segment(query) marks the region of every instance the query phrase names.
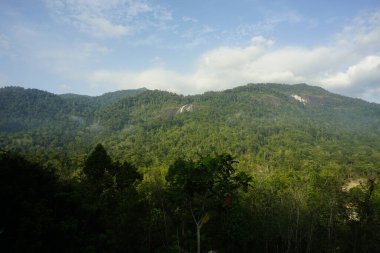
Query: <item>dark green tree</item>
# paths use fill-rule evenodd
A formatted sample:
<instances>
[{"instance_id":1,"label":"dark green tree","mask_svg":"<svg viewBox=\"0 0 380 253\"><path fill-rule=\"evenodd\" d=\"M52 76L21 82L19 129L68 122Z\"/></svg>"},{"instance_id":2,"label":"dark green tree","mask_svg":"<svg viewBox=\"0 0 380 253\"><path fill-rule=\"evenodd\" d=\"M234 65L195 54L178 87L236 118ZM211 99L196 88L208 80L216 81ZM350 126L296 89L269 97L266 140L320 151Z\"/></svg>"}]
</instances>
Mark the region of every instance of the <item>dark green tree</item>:
<instances>
[{"instance_id":1,"label":"dark green tree","mask_svg":"<svg viewBox=\"0 0 380 253\"><path fill-rule=\"evenodd\" d=\"M228 153L223 155L209 156L203 157L196 161L188 161L180 159L176 161L170 167L166 178L169 185L169 194L177 212L181 214L185 219L190 217L196 226L197 236L197 252L201 253L201 230L203 226L212 217L213 213L216 213L222 209L228 209L237 196L237 192L239 188L247 189L251 178L245 173L241 172L237 173L233 165L236 161Z\"/></svg>"},{"instance_id":2,"label":"dark green tree","mask_svg":"<svg viewBox=\"0 0 380 253\"><path fill-rule=\"evenodd\" d=\"M114 170L111 158L110 158L102 144L98 144L90 154L86 160L84 166L83 171L86 177L87 182L98 192L103 188L105 183L106 185L111 180L106 180L104 176L108 176L110 172Z\"/></svg>"},{"instance_id":3,"label":"dark green tree","mask_svg":"<svg viewBox=\"0 0 380 253\"><path fill-rule=\"evenodd\" d=\"M1 252L92 252L85 249L92 246L95 233L86 225L94 223L89 214L81 205L85 197L78 192L75 185L66 182L60 181L56 175L49 169L44 168L39 164L29 161L18 155L0 151L0 198L1 202L0 215L0 238Z\"/></svg>"},{"instance_id":4,"label":"dark green tree","mask_svg":"<svg viewBox=\"0 0 380 253\"><path fill-rule=\"evenodd\" d=\"M114 163L112 174L116 179L116 183L119 188L124 189L122 188L127 188L134 185L134 183L141 181L143 179L142 174L140 174L135 166L128 162L120 163L116 162L118 163Z\"/></svg>"}]
</instances>

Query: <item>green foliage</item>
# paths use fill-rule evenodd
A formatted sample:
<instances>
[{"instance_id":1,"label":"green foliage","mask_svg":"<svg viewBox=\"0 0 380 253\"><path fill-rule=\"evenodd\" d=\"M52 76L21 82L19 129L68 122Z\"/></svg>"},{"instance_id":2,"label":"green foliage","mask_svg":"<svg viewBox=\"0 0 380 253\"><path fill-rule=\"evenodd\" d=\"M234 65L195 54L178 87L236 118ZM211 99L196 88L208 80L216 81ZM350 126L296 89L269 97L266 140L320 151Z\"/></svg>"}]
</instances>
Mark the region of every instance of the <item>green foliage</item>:
<instances>
[{"instance_id":1,"label":"green foliage","mask_svg":"<svg viewBox=\"0 0 380 253\"><path fill-rule=\"evenodd\" d=\"M169 168L168 173L166 178L168 182L168 192L177 214L180 216L180 221L182 224L190 219L193 220L196 226L198 235L198 252L200 252L200 230L207 222L221 210L227 210L237 198L237 190L240 188L247 190L250 180L249 176L243 172L237 173L233 165L236 161L228 154L224 154L213 157L208 156L203 157L197 161L186 161L181 159L176 161Z\"/></svg>"},{"instance_id":2,"label":"green foliage","mask_svg":"<svg viewBox=\"0 0 380 253\"><path fill-rule=\"evenodd\" d=\"M379 105L332 94L320 88L302 84L296 85L266 84L250 84L221 92L208 92L202 95L188 96L180 96L172 93L142 89L108 93L98 97L92 97L69 94L59 96L45 92L12 87L1 88L0 127L0 146L5 149L17 151L27 155L39 154L42 163L53 160L62 167L63 173L76 173L78 165L77 159L67 161L73 157L86 155L93 146L100 142L108 147L113 158L121 162L127 160L139 166L159 166L171 164L177 157L192 158L200 154L231 153L240 161L239 167L249 170L269 170L285 168L300 169L311 166L315 166L324 160L350 169L352 173L362 175L377 168L380 161L380 109ZM291 95L301 96L308 101L305 105L295 99ZM179 111L185 105L192 106L189 111Z\"/></svg>"},{"instance_id":3,"label":"green foliage","mask_svg":"<svg viewBox=\"0 0 380 253\"><path fill-rule=\"evenodd\" d=\"M236 162L229 154L204 156L196 160L178 159L167 170L163 168L145 168L143 177L131 163L113 162L102 145L97 145L84 162L84 180L61 180L48 169L7 152L2 152L0 158L0 196L5 206L0 211L1 243L6 252L22 252L26 251L51 252L190 252L196 249L195 231L199 232L199 241L204 249L224 252L330 252L338 249L342 252L377 252L380 248L379 236L380 220L380 191L378 173L368 174L368 180L347 178L346 171L330 165L318 170L302 170L286 169L263 173L256 173L254 178L235 168ZM88 187L90 178L99 183L97 187Z\"/></svg>"},{"instance_id":4,"label":"green foliage","mask_svg":"<svg viewBox=\"0 0 380 253\"><path fill-rule=\"evenodd\" d=\"M0 198L5 207L1 209L0 242L6 252L195 252L197 243L195 234L198 229L204 250L228 252L378 252L380 247L380 192L379 184L380 162L380 109L379 105L332 94L320 88L301 84L292 86L277 84L250 84L221 92L208 92L202 95L182 96L162 91L136 90L115 92L96 97L83 96L72 94L58 95L36 90L8 87L0 89L0 148L20 154L26 158L1 151L0 168ZM308 103L297 101L292 95L302 96Z\"/></svg>"},{"instance_id":5,"label":"green foliage","mask_svg":"<svg viewBox=\"0 0 380 253\"><path fill-rule=\"evenodd\" d=\"M111 160L103 146L100 144L98 144L86 160L84 166L83 171L90 184L94 186L101 186L106 173L113 170L113 166Z\"/></svg>"}]
</instances>

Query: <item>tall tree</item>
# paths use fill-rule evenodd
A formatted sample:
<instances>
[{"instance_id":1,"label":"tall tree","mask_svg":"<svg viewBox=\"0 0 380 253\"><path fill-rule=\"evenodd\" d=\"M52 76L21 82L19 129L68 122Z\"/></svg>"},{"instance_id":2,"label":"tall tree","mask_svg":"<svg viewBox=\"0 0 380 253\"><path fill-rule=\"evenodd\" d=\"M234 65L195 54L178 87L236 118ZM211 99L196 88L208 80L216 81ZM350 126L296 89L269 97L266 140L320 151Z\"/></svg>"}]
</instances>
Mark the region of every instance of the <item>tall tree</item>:
<instances>
[{"instance_id":1,"label":"tall tree","mask_svg":"<svg viewBox=\"0 0 380 253\"><path fill-rule=\"evenodd\" d=\"M203 157L196 161L188 161L180 159L176 161L170 167L166 178L169 184L169 192L172 202L176 205L176 209L180 209L184 217L190 217L196 226L197 236L197 252L201 253L201 230L204 225L210 219L213 212L217 212L221 208L228 208L237 196L237 190L241 188L247 189L251 179L248 175L242 172L237 173L233 165L236 162L231 155L224 154L212 157L210 156Z\"/></svg>"},{"instance_id":2,"label":"tall tree","mask_svg":"<svg viewBox=\"0 0 380 253\"><path fill-rule=\"evenodd\" d=\"M113 171L113 166L112 161L102 144L98 144L95 148L90 154L86 160L84 166L83 171L89 184L97 190L95 191L100 191L102 188L105 180L104 179L107 172Z\"/></svg>"}]
</instances>

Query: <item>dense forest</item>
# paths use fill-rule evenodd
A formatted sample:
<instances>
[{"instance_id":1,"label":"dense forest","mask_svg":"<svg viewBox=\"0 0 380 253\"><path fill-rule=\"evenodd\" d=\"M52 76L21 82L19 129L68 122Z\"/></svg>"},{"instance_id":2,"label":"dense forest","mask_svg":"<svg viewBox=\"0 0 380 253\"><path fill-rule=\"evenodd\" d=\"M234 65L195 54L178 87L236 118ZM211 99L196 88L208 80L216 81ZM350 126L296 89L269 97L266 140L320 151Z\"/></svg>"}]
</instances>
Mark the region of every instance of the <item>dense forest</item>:
<instances>
[{"instance_id":1,"label":"dense forest","mask_svg":"<svg viewBox=\"0 0 380 253\"><path fill-rule=\"evenodd\" d=\"M94 97L71 94L57 95L38 90L10 87L0 88L0 191L2 203L0 226L0 240L4 252L278 252L380 252L380 105L330 93L320 88L306 85L249 84L220 92L207 92L201 95L184 96L162 91L144 89L120 91Z\"/></svg>"}]
</instances>

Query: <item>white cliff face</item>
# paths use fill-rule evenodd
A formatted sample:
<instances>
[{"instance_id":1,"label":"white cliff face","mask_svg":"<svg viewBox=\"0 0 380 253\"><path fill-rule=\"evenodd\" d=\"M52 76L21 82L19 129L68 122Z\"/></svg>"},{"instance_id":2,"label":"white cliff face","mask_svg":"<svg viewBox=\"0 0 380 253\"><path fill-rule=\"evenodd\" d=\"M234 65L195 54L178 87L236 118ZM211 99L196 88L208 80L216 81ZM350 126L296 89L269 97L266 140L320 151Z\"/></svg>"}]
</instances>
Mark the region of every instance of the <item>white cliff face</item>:
<instances>
[{"instance_id":1,"label":"white cliff face","mask_svg":"<svg viewBox=\"0 0 380 253\"><path fill-rule=\"evenodd\" d=\"M292 95L291 95L294 99L304 104L305 106L308 102L308 100L304 98L301 97L301 96L294 94Z\"/></svg>"},{"instance_id":2,"label":"white cliff face","mask_svg":"<svg viewBox=\"0 0 380 253\"><path fill-rule=\"evenodd\" d=\"M189 112L193 111L193 105L191 104L187 104L182 106L178 109L177 114L180 114L185 112Z\"/></svg>"}]
</instances>

